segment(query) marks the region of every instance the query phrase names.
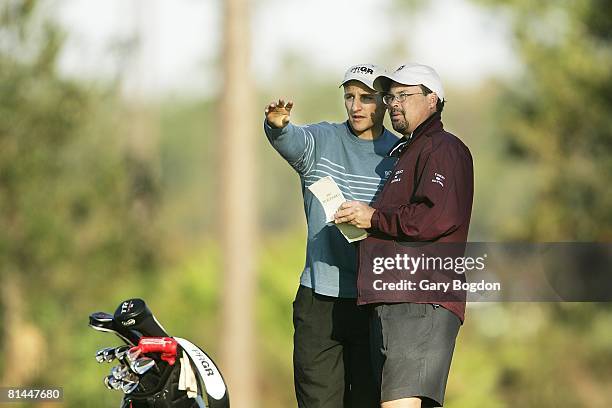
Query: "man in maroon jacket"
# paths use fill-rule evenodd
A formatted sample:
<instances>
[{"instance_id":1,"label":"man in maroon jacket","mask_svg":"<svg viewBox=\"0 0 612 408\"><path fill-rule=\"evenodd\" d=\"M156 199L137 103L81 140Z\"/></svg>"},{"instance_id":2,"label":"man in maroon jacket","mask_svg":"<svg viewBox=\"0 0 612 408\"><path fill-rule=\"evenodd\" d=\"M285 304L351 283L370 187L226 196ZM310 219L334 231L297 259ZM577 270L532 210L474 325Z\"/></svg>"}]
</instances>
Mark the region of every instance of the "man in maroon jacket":
<instances>
[{"instance_id":1,"label":"man in maroon jacket","mask_svg":"<svg viewBox=\"0 0 612 408\"><path fill-rule=\"evenodd\" d=\"M473 165L470 151L460 139L443 129L441 115L444 105L444 91L438 74L430 67L418 64L405 64L388 76L378 77L374 86L385 93L384 100L388 107L393 128L404 136L389 153L398 158L395 168L372 207L357 201L345 202L336 213L336 223L347 222L367 230L371 235L359 244L358 304L372 304L373 310L371 320L372 356L381 391L381 406L385 408L442 406L456 337L465 314L465 292L460 284L465 281L464 275L451 267L463 254L468 233L473 197ZM441 262L450 260L450 269Z\"/></svg>"}]
</instances>

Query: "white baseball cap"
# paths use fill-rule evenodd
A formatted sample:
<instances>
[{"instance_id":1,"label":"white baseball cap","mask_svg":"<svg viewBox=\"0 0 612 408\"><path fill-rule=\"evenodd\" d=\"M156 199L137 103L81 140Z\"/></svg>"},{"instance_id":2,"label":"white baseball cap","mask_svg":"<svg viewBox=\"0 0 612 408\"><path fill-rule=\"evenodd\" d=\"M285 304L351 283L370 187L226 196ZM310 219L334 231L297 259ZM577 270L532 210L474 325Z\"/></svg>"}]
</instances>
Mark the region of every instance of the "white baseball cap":
<instances>
[{"instance_id":1,"label":"white baseball cap","mask_svg":"<svg viewBox=\"0 0 612 408\"><path fill-rule=\"evenodd\" d=\"M414 63L407 63L402 65L389 75L382 74L375 78L373 85L374 89L378 91L387 91L392 81L406 85L423 85L435 92L440 100L444 101L445 96L444 91L440 77L434 69L425 65Z\"/></svg>"},{"instance_id":2,"label":"white baseball cap","mask_svg":"<svg viewBox=\"0 0 612 408\"><path fill-rule=\"evenodd\" d=\"M343 80L339 87L341 87L349 81L354 80L358 81L364 84L373 90L375 90L374 85L374 80L378 77L387 73L385 69L373 64L359 64L350 67L346 72Z\"/></svg>"}]
</instances>

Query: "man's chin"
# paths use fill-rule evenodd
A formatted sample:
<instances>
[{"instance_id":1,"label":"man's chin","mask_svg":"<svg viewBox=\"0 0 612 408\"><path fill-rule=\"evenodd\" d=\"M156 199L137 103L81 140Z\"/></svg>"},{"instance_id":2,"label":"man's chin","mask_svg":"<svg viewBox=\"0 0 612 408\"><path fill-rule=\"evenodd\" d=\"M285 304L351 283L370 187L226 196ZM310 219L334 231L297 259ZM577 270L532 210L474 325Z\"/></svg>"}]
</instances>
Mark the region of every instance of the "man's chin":
<instances>
[{"instance_id":1,"label":"man's chin","mask_svg":"<svg viewBox=\"0 0 612 408\"><path fill-rule=\"evenodd\" d=\"M369 127L367 126L362 124L358 124L350 123L352 130L356 133L360 134L372 127Z\"/></svg>"},{"instance_id":2,"label":"man's chin","mask_svg":"<svg viewBox=\"0 0 612 408\"><path fill-rule=\"evenodd\" d=\"M401 121L390 121L392 122L392 126L394 130L400 132L404 131L407 127L407 125L405 122Z\"/></svg>"}]
</instances>

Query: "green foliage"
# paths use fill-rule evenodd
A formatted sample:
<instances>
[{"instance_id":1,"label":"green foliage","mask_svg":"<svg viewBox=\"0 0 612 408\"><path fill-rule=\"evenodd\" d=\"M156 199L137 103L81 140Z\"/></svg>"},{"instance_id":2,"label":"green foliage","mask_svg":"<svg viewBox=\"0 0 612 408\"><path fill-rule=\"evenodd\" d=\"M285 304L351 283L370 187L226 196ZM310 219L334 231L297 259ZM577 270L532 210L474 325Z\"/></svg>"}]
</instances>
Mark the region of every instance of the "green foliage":
<instances>
[{"instance_id":1,"label":"green foliage","mask_svg":"<svg viewBox=\"0 0 612 408\"><path fill-rule=\"evenodd\" d=\"M9 2L18 10L27 9L28 13L11 12L24 20L12 21L1 28L3 32L17 41L0 53L0 169L0 220L3 226L0 233L0 255L3 264L35 279L43 279L74 289L76 281L68 282L52 273L56 267L71 267L77 275L78 269L91 267L90 272L101 272L112 266L114 272L147 269L155 265L156 249L150 246L144 229L139 223L133 207L136 186L128 170L128 157L122 144L125 135L117 132L116 121L120 119L117 101L111 93L96 90L60 77L54 70L61 33L57 27L46 23L44 41L34 35L30 37L27 23L34 18L35 2ZM19 50L37 50L32 55L22 56ZM8 4L4 14L11 14Z\"/></svg>"},{"instance_id":2,"label":"green foliage","mask_svg":"<svg viewBox=\"0 0 612 408\"><path fill-rule=\"evenodd\" d=\"M484 3L502 4L514 27L516 48L525 65L525 72L520 78L507 86L498 106L498 136L508 156L529 166L533 175L529 182L536 187L536 195L530 203L530 211L520 222L523 226L518 234L506 236L513 239L556 240L609 240L612 235L612 192L601 177L612 173L612 118L609 114L612 104L612 46L611 37L612 15L610 1L552 1L530 2L521 0L495 1L491 0Z\"/></svg>"},{"instance_id":3,"label":"green foliage","mask_svg":"<svg viewBox=\"0 0 612 408\"><path fill-rule=\"evenodd\" d=\"M2 4L0 30L3 40L0 50L0 261L3 283L17 281L18 298L24 303L17 321L33 323L44 339L43 349L30 351L45 355L38 371L28 378L36 384L62 385L72 397L71 406L87 406L91 396L78 391L88 378L76 375L86 355L91 357L91 343L78 337L86 331L86 316L98 308L99 300L126 294L117 294L110 283L119 280L124 284L145 287L137 281L139 274L154 274L164 254L155 235L155 223L148 219L144 223L138 201L143 180L150 179L148 164L141 164L137 174L123 143L127 135L117 130L117 122L122 120L121 106L112 89L97 88L61 77L56 70L57 57L62 45L62 31L39 12L37 1L9 1ZM13 306L3 302L2 312ZM1 364L4 371L12 369Z\"/></svg>"}]
</instances>

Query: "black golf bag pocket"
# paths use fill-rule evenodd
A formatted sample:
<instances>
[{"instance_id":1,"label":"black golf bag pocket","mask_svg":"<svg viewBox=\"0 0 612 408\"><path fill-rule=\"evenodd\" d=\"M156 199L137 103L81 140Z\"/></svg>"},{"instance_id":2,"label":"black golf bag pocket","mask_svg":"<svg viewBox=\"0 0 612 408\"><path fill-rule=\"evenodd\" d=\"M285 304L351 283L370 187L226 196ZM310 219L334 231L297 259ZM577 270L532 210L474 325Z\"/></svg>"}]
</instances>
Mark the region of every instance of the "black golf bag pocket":
<instances>
[{"instance_id":1,"label":"black golf bag pocket","mask_svg":"<svg viewBox=\"0 0 612 408\"><path fill-rule=\"evenodd\" d=\"M188 397L186 391L180 390L178 388L181 369L179 360L173 366L157 358L160 373L154 372L151 370L141 377L139 389L131 393L132 394L125 394L121 408L199 408L200 406L196 400Z\"/></svg>"}]
</instances>

